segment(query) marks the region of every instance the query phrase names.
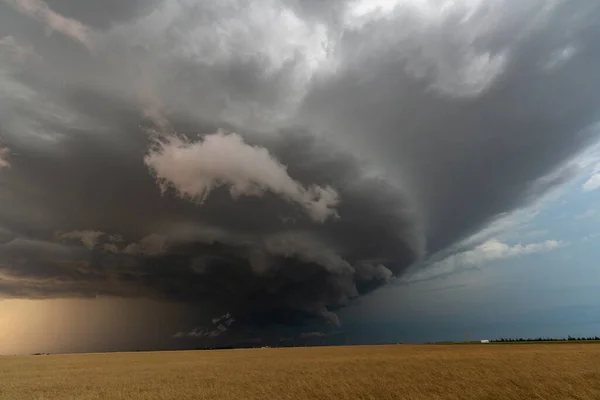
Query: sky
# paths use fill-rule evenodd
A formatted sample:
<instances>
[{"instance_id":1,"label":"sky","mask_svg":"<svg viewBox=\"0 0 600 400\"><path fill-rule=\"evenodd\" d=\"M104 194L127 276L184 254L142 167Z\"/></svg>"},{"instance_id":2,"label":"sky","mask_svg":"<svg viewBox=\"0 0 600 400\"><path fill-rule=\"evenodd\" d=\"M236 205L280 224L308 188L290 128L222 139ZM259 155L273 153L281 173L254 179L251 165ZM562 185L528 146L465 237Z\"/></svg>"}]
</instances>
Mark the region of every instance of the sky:
<instances>
[{"instance_id":1,"label":"sky","mask_svg":"<svg viewBox=\"0 0 600 400\"><path fill-rule=\"evenodd\" d=\"M255 2L183 0L114 1L0 0L0 354L194 348L209 345L315 339L359 343L436 341L528 336L600 335L599 230L600 162L599 131L600 5L592 0L377 0L259 0Z\"/></svg>"}]
</instances>

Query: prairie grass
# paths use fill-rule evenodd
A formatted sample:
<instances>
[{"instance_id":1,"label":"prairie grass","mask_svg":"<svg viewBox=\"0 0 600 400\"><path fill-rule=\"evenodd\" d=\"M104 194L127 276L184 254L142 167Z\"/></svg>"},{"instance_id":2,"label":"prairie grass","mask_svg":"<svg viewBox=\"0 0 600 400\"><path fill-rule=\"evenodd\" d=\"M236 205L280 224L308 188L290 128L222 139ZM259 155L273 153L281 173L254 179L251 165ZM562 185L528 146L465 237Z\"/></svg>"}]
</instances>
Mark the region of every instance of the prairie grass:
<instances>
[{"instance_id":1,"label":"prairie grass","mask_svg":"<svg viewBox=\"0 0 600 400\"><path fill-rule=\"evenodd\" d=\"M461 346L427 345L410 345L331 347L132 353L114 353L11 357L0 357L0 400L114 400L171 399L177 400L200 399L401 399L419 400L456 399L522 400L527 399L600 399L600 345L567 344L559 346L551 344L535 344L523 346L485 344Z\"/></svg>"}]
</instances>

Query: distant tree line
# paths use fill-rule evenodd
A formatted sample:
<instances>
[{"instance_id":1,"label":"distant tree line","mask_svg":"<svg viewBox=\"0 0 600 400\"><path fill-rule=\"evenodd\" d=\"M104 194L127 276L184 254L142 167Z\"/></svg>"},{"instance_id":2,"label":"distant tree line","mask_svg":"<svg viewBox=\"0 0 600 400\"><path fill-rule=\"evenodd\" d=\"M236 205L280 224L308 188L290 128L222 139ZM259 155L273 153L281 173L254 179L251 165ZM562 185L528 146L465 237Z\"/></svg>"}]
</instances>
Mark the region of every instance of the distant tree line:
<instances>
[{"instance_id":1,"label":"distant tree line","mask_svg":"<svg viewBox=\"0 0 600 400\"><path fill-rule=\"evenodd\" d=\"M545 338L541 337L535 338L502 338L498 339L490 340L490 342L502 343L515 342L535 342L558 341L600 341L600 336L588 337L577 337L569 336L566 338Z\"/></svg>"}]
</instances>

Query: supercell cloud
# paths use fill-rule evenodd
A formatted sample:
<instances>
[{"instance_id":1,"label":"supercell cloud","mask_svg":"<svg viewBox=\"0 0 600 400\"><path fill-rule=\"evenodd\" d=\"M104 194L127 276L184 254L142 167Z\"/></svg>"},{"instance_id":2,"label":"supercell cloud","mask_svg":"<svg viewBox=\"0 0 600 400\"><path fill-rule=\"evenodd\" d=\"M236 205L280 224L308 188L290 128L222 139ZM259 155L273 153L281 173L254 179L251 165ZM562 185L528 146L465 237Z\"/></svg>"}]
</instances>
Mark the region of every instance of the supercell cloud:
<instances>
[{"instance_id":1,"label":"supercell cloud","mask_svg":"<svg viewBox=\"0 0 600 400\"><path fill-rule=\"evenodd\" d=\"M172 300L196 306L202 316L227 315L228 323L219 328L180 333L182 337L214 336L236 327L293 324L315 317L337 323L336 310L478 231L495 218L525 205L570 177L569 161L595 140L600 100L600 46L600 6L594 1L495 0L299 1L290 0L222 1L181 0L114 2L83 1L1 0L0 5L0 296L20 298L50 298L108 296Z\"/></svg>"}]
</instances>

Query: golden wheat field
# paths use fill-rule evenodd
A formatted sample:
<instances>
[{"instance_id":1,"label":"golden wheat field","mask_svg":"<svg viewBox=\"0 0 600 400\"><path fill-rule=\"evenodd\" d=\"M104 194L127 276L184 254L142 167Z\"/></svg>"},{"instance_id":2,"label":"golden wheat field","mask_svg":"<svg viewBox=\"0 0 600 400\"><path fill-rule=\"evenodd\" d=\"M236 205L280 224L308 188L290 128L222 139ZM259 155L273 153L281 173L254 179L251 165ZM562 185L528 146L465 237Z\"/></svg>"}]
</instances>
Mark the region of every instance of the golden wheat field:
<instances>
[{"instance_id":1,"label":"golden wheat field","mask_svg":"<svg viewBox=\"0 0 600 400\"><path fill-rule=\"evenodd\" d=\"M88 400L195 399L425 399L600 399L600 344L567 344L493 345L406 345L197 351L0 357L0 398L9 400L76 399Z\"/></svg>"}]
</instances>

